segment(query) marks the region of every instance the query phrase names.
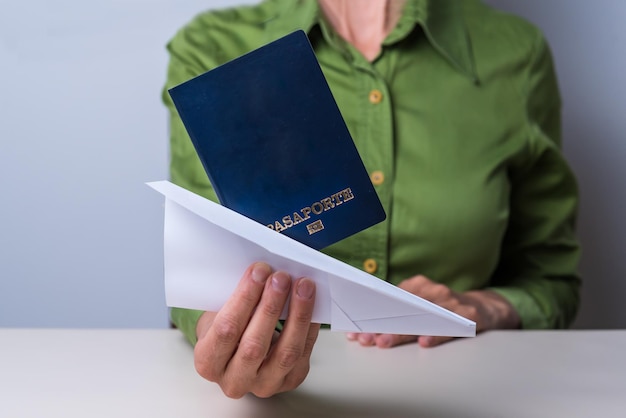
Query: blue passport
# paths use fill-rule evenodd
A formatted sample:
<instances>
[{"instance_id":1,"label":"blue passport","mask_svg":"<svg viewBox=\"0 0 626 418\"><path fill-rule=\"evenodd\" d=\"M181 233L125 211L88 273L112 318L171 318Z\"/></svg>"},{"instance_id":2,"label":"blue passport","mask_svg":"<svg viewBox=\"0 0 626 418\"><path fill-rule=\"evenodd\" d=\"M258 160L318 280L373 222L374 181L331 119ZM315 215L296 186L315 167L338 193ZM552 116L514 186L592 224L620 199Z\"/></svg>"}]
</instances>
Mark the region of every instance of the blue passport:
<instances>
[{"instance_id":1,"label":"blue passport","mask_svg":"<svg viewBox=\"0 0 626 418\"><path fill-rule=\"evenodd\" d=\"M296 31L170 89L169 93L192 141L221 204L315 249L323 248L384 220L384 210L321 70L308 39L303 31Z\"/></svg>"}]
</instances>

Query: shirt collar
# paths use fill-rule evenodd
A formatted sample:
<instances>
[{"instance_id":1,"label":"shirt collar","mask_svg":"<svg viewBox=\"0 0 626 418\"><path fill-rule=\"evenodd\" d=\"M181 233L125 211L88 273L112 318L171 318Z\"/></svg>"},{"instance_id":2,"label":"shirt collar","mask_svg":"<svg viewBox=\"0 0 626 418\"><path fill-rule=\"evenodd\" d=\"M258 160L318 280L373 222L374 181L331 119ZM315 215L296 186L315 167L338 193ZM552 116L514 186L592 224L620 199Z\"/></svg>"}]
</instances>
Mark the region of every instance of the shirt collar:
<instances>
[{"instance_id":1,"label":"shirt collar","mask_svg":"<svg viewBox=\"0 0 626 418\"><path fill-rule=\"evenodd\" d=\"M408 4L414 5L419 2L426 11L424 21L421 23L430 42L450 63L475 82L478 82L470 36L463 15L463 9L466 0L435 0L413 1L409 0Z\"/></svg>"},{"instance_id":2,"label":"shirt collar","mask_svg":"<svg viewBox=\"0 0 626 418\"><path fill-rule=\"evenodd\" d=\"M296 30L302 30L309 33L313 26L319 23L321 19L319 7L316 0L265 0L274 4L277 12L273 18L267 22L266 41L269 42Z\"/></svg>"},{"instance_id":3,"label":"shirt collar","mask_svg":"<svg viewBox=\"0 0 626 418\"><path fill-rule=\"evenodd\" d=\"M402 38L418 24L422 27L426 36L433 47L459 71L474 81L478 82L470 38L463 17L462 10L464 1L454 0L407 0L403 14L396 29L389 36L386 43L392 43ZM268 31L266 41L269 42L279 37L299 29L309 33L314 26L320 24L322 17L316 0L267 0L274 3L278 10L277 17L267 22Z\"/></svg>"}]
</instances>

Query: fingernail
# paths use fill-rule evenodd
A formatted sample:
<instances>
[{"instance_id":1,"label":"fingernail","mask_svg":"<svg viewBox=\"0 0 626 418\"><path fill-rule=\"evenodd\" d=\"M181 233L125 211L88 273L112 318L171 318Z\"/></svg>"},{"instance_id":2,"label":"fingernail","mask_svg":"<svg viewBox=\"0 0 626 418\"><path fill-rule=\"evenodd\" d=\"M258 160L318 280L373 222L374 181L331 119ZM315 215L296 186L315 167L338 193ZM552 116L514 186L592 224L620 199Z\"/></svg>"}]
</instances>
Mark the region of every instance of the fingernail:
<instances>
[{"instance_id":1,"label":"fingernail","mask_svg":"<svg viewBox=\"0 0 626 418\"><path fill-rule=\"evenodd\" d=\"M271 283L273 288L279 292L284 293L288 291L290 284L290 280L291 280L289 275L283 272L276 272L272 277Z\"/></svg>"},{"instance_id":2,"label":"fingernail","mask_svg":"<svg viewBox=\"0 0 626 418\"><path fill-rule=\"evenodd\" d=\"M271 272L270 268L267 264L263 263L256 263L253 268L251 273L252 279L256 282L261 284L265 283Z\"/></svg>"},{"instance_id":3,"label":"fingernail","mask_svg":"<svg viewBox=\"0 0 626 418\"><path fill-rule=\"evenodd\" d=\"M356 340L357 336L357 334L355 333L347 333L346 335L348 340L352 341Z\"/></svg>"},{"instance_id":4,"label":"fingernail","mask_svg":"<svg viewBox=\"0 0 626 418\"><path fill-rule=\"evenodd\" d=\"M303 279L298 282L296 292L298 296L304 299L311 299L315 291L315 285L311 280L307 279Z\"/></svg>"}]
</instances>

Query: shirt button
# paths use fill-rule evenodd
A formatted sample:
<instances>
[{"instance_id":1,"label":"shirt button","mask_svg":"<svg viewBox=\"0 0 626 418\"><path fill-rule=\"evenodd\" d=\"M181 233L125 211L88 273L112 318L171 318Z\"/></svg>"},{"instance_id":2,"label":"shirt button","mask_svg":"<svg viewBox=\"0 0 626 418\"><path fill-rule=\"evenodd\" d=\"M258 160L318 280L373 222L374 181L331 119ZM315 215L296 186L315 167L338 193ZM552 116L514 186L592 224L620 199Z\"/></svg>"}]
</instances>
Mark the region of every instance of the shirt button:
<instances>
[{"instance_id":1,"label":"shirt button","mask_svg":"<svg viewBox=\"0 0 626 418\"><path fill-rule=\"evenodd\" d=\"M371 173L370 177L372 184L376 186L381 185L384 181L384 174L382 171L376 170Z\"/></svg>"},{"instance_id":2,"label":"shirt button","mask_svg":"<svg viewBox=\"0 0 626 418\"><path fill-rule=\"evenodd\" d=\"M369 101L373 104L377 104L381 102L383 97L383 95L381 91L377 89L373 89L369 94Z\"/></svg>"},{"instance_id":3,"label":"shirt button","mask_svg":"<svg viewBox=\"0 0 626 418\"><path fill-rule=\"evenodd\" d=\"M366 259L363 264L364 269L367 273L372 274L376 272L377 270L377 262L373 259Z\"/></svg>"}]
</instances>

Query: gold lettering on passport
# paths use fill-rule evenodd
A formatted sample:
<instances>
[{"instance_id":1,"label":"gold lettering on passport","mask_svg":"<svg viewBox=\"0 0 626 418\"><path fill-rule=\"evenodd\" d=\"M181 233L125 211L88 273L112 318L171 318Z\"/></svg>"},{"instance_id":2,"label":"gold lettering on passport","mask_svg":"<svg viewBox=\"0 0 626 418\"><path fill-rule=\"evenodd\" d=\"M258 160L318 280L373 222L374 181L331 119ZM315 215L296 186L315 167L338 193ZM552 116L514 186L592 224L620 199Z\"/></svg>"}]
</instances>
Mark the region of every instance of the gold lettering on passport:
<instances>
[{"instance_id":1,"label":"gold lettering on passport","mask_svg":"<svg viewBox=\"0 0 626 418\"><path fill-rule=\"evenodd\" d=\"M292 215L286 215L272 223L267 225L267 227L278 232L281 232L305 221L311 219L311 214L315 215L319 215L340 205L351 200L355 197L350 187L342 190L318 201L313 203L309 206L303 208L298 211L294 211ZM324 227L320 219L306 226L310 235L324 229Z\"/></svg>"},{"instance_id":2,"label":"gold lettering on passport","mask_svg":"<svg viewBox=\"0 0 626 418\"><path fill-rule=\"evenodd\" d=\"M321 214L324 210L324 206L319 202L316 202L311 205L311 209L313 213L317 215Z\"/></svg>"},{"instance_id":3,"label":"gold lettering on passport","mask_svg":"<svg viewBox=\"0 0 626 418\"><path fill-rule=\"evenodd\" d=\"M321 220L318 220L308 225L307 226L307 231L309 232L309 236L324 229L324 226Z\"/></svg>"}]
</instances>

